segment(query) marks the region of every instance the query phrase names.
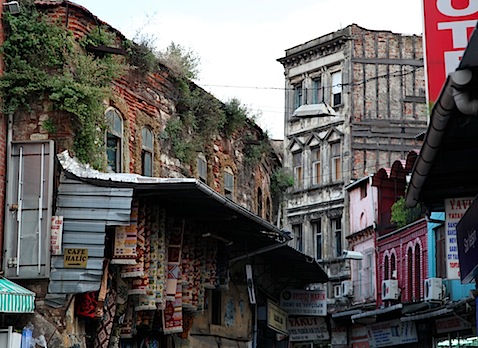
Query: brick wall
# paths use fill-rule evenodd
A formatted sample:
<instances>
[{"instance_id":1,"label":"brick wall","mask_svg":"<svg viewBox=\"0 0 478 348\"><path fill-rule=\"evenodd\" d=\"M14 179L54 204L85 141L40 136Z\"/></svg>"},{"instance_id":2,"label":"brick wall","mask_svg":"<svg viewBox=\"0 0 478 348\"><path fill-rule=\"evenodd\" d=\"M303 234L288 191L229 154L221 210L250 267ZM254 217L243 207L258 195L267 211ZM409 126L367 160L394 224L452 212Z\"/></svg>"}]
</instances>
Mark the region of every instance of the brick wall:
<instances>
[{"instance_id":1,"label":"brick wall","mask_svg":"<svg viewBox=\"0 0 478 348\"><path fill-rule=\"evenodd\" d=\"M379 168L388 167L396 160L405 157L407 153L420 147L420 142L416 140L416 135L426 130L427 112L427 106L425 96L425 75L423 59L422 36L397 34L387 31L372 31L351 25L353 39L351 81L351 99L352 127L351 131L353 159L352 167L353 171L352 178L358 178L376 172Z\"/></svg>"},{"instance_id":2,"label":"brick wall","mask_svg":"<svg viewBox=\"0 0 478 348\"><path fill-rule=\"evenodd\" d=\"M110 100L105 100L105 108L114 107L120 112L124 120L123 149L123 172L134 173L141 173L141 128L147 125L154 133L154 153L153 174L158 177L197 177L196 163L181 163L170 155L168 144L161 136L169 119L175 115L178 95L178 86L165 68L153 73L144 73L131 68L126 74L114 82L113 95ZM252 123L247 123L244 127L228 137L221 135L211 141L206 150L208 165L208 184L219 193L224 194L224 168L229 167L233 170L235 178L235 201L256 213L258 208L257 195L259 187L262 193L262 207L271 206L272 198L269 191L270 177L279 164L278 157L272 153L263 160L261 165L251 168L246 164L244 139L253 139L260 140L264 135L261 129ZM42 101L31 106L33 112L23 112L16 115L13 127L13 140L27 140L54 139L57 152L73 149L74 129L69 116L61 112L53 110L48 101ZM39 8L48 14L51 19L58 21L68 27L76 38L80 38L96 28L98 23L106 25L101 30L108 30L117 35L118 45L124 38L121 34L94 16L82 7L71 4L47 2L39 2ZM55 133L50 133L41 125L48 119L54 122L56 129ZM272 221L271 210L263 209L263 217L270 216Z\"/></svg>"},{"instance_id":3,"label":"brick wall","mask_svg":"<svg viewBox=\"0 0 478 348\"><path fill-rule=\"evenodd\" d=\"M391 255L395 255L397 275L398 282L401 292L401 296L398 302L404 303L423 300L424 294L423 282L428 276L428 255L427 232L427 224L425 218L408 226L393 232L377 240L378 256L378 263L377 274L379 290L379 298L378 305L383 304L381 283L385 278L385 267L384 263L387 255L389 263L389 270L391 269L390 265ZM411 285L409 281L409 274L415 275L415 247L418 245L420 249L420 294L417 293L415 286L415 278L414 276ZM408 250L412 248L412 269L410 270L408 264ZM408 293L409 285L412 289L412 296Z\"/></svg>"}]
</instances>

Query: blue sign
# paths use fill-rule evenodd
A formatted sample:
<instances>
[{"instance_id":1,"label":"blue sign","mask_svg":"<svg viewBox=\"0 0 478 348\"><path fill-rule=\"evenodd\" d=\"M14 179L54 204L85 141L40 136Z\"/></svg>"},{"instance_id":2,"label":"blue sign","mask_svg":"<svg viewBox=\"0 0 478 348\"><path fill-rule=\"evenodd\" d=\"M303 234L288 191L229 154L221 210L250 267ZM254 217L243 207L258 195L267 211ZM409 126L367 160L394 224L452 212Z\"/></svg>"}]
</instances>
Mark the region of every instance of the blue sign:
<instances>
[{"instance_id":1,"label":"blue sign","mask_svg":"<svg viewBox=\"0 0 478 348\"><path fill-rule=\"evenodd\" d=\"M456 227L457 235L458 252L460 269L460 276L462 284L471 283L478 274L478 242L477 238L478 224L478 201L475 199L471 206L468 209L459 222Z\"/></svg>"}]
</instances>

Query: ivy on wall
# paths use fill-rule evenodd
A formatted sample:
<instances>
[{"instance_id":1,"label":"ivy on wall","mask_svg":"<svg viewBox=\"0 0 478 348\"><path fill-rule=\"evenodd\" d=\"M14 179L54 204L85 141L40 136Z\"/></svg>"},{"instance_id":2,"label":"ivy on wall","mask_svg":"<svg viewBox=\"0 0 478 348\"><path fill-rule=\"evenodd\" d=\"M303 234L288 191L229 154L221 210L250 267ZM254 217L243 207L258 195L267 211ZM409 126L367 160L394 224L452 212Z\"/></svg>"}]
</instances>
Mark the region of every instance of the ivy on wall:
<instances>
[{"instance_id":1,"label":"ivy on wall","mask_svg":"<svg viewBox=\"0 0 478 348\"><path fill-rule=\"evenodd\" d=\"M53 22L35 9L34 5L26 3L22 7L22 12L18 14L3 13L6 40L0 49L4 57L5 71L0 80L0 93L2 97L4 113L13 114L21 110L28 111L33 103L45 100L51 102L52 109L66 111L72 118L72 124L75 132L74 149L75 156L82 162L87 163L98 169L104 169L104 135L105 125L103 101L108 97L112 80L125 71L125 66L120 57L106 55L101 58L85 50L86 45L110 45L114 43L114 36L102 28L98 27L78 42L68 30L58 22ZM48 129L53 131L56 126L50 123Z\"/></svg>"}]
</instances>

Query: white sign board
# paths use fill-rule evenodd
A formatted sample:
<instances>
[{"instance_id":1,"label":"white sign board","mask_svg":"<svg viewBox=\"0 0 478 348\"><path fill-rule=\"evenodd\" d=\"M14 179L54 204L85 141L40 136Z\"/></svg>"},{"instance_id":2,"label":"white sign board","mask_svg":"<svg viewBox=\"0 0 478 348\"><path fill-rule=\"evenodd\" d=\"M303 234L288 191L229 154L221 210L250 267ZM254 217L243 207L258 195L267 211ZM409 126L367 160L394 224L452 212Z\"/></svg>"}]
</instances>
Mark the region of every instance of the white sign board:
<instances>
[{"instance_id":1,"label":"white sign board","mask_svg":"<svg viewBox=\"0 0 478 348\"><path fill-rule=\"evenodd\" d=\"M330 337L325 320L325 318L319 317L288 317L288 322L289 342L304 341L329 340Z\"/></svg>"},{"instance_id":2,"label":"white sign board","mask_svg":"<svg viewBox=\"0 0 478 348\"><path fill-rule=\"evenodd\" d=\"M63 222L63 216L54 216L52 217L51 228L51 254L54 255L61 255L62 253L62 244Z\"/></svg>"},{"instance_id":3,"label":"white sign board","mask_svg":"<svg viewBox=\"0 0 478 348\"><path fill-rule=\"evenodd\" d=\"M367 332L370 348L392 346L415 342L418 342L418 338L415 323L413 322L402 322L398 319L374 324L367 326Z\"/></svg>"},{"instance_id":4,"label":"white sign board","mask_svg":"<svg viewBox=\"0 0 478 348\"><path fill-rule=\"evenodd\" d=\"M473 198L459 198L455 199L445 199L446 244L446 249L447 279L460 279L460 272L458 251L456 226L466 211L471 205L473 201Z\"/></svg>"},{"instance_id":5,"label":"white sign board","mask_svg":"<svg viewBox=\"0 0 478 348\"><path fill-rule=\"evenodd\" d=\"M327 316L327 303L325 290L316 290L312 291L302 290L284 290L281 294L281 299L280 304L283 309L287 311L289 315L316 316Z\"/></svg>"}]
</instances>

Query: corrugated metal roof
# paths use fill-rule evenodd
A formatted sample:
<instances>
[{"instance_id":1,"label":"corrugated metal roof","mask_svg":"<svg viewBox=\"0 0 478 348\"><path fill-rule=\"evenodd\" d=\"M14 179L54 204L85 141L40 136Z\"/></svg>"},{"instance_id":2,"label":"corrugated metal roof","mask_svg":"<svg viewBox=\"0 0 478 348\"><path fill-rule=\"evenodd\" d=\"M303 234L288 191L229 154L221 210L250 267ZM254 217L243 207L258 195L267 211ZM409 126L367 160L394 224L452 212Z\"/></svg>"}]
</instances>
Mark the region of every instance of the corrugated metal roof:
<instances>
[{"instance_id":1,"label":"corrugated metal roof","mask_svg":"<svg viewBox=\"0 0 478 348\"><path fill-rule=\"evenodd\" d=\"M99 187L77 180L70 179L62 174L58 191L56 215L63 216L63 248L88 248L88 261L85 269L71 268L64 268L63 255L57 256L52 256L51 273L49 288L49 293L56 294L75 293L98 290L101 282L105 247L106 225L129 225L133 192L132 188Z\"/></svg>"},{"instance_id":2,"label":"corrugated metal roof","mask_svg":"<svg viewBox=\"0 0 478 348\"><path fill-rule=\"evenodd\" d=\"M207 185L194 178L165 178L145 177L137 174L107 173L100 172L80 163L69 156L68 152L64 151L57 156L64 170L72 176L96 186L111 187L125 187L134 188L138 195L157 199L159 203L166 204L169 210L174 211L187 217L188 219L206 221L210 224L216 223L216 227L223 229L227 239L241 241L248 239L251 244L250 236L254 235L257 247L263 247L278 241L290 240L290 237L279 228L245 208L215 191Z\"/></svg>"}]
</instances>

